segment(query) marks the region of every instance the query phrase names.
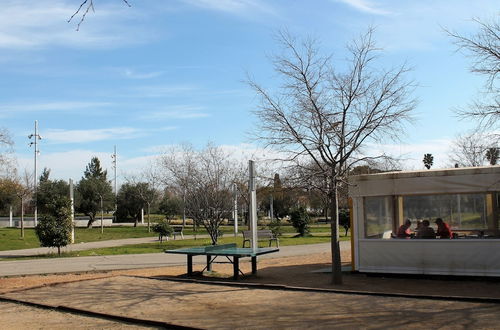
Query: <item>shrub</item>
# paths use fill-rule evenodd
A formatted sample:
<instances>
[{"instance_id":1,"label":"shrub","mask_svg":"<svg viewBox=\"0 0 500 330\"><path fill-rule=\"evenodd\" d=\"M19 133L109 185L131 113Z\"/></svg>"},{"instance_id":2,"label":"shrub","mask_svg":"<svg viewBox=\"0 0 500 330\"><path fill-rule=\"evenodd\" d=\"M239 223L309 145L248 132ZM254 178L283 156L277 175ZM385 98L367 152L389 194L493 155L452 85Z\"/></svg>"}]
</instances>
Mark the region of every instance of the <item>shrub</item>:
<instances>
[{"instance_id":1,"label":"shrub","mask_svg":"<svg viewBox=\"0 0 500 330\"><path fill-rule=\"evenodd\" d=\"M71 242L71 231L72 227L71 218L70 200L66 197L54 197L52 201L46 205L47 214L42 214L35 229L36 235L37 235L42 247L58 247L58 255L60 255L60 248L67 245Z\"/></svg>"},{"instance_id":2,"label":"shrub","mask_svg":"<svg viewBox=\"0 0 500 330\"><path fill-rule=\"evenodd\" d=\"M344 227L345 231L345 236L347 236L348 231L350 228L350 213L349 209L340 209L339 212L339 226L340 226Z\"/></svg>"},{"instance_id":3,"label":"shrub","mask_svg":"<svg viewBox=\"0 0 500 330\"><path fill-rule=\"evenodd\" d=\"M290 221L295 229L299 234L299 236L304 236L309 233L309 228L310 218L308 214L304 208L300 207L293 210L290 215Z\"/></svg>"},{"instance_id":4,"label":"shrub","mask_svg":"<svg viewBox=\"0 0 500 330\"><path fill-rule=\"evenodd\" d=\"M162 241L162 237L164 236L168 236L172 235L173 231L173 229L166 220L162 220L157 223L153 225L153 231L159 234L159 239L161 243Z\"/></svg>"},{"instance_id":5,"label":"shrub","mask_svg":"<svg viewBox=\"0 0 500 330\"><path fill-rule=\"evenodd\" d=\"M281 229L282 224L280 219L278 218L273 218L268 225L268 227L276 238L282 236L282 227Z\"/></svg>"}]
</instances>

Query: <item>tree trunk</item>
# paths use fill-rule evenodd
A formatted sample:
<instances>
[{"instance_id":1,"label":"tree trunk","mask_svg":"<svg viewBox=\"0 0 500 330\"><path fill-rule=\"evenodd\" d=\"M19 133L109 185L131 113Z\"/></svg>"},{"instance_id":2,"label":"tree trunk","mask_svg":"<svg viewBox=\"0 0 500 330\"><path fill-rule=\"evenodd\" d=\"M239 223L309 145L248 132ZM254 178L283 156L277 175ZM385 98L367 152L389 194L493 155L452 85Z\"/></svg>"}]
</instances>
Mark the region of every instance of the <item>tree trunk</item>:
<instances>
[{"instance_id":1,"label":"tree trunk","mask_svg":"<svg viewBox=\"0 0 500 330\"><path fill-rule=\"evenodd\" d=\"M89 220L87 224L87 228L91 228L94 221L94 216L91 214L86 214L89 216Z\"/></svg>"},{"instance_id":2,"label":"tree trunk","mask_svg":"<svg viewBox=\"0 0 500 330\"><path fill-rule=\"evenodd\" d=\"M148 229L148 233L152 232L151 231L150 220L150 204L148 201L147 206L147 215Z\"/></svg>"},{"instance_id":3,"label":"tree trunk","mask_svg":"<svg viewBox=\"0 0 500 330\"><path fill-rule=\"evenodd\" d=\"M24 199L21 199L21 237L23 238L25 237L24 222Z\"/></svg>"},{"instance_id":4,"label":"tree trunk","mask_svg":"<svg viewBox=\"0 0 500 330\"><path fill-rule=\"evenodd\" d=\"M329 194L330 198L331 216L331 243L332 265L332 283L338 285L342 285L341 259L340 255L339 236L339 216L338 207L337 184L337 179L334 173L332 175L330 189Z\"/></svg>"},{"instance_id":5,"label":"tree trunk","mask_svg":"<svg viewBox=\"0 0 500 330\"><path fill-rule=\"evenodd\" d=\"M61 251L60 246L57 246L58 250L58 256L60 256L61 255Z\"/></svg>"}]
</instances>

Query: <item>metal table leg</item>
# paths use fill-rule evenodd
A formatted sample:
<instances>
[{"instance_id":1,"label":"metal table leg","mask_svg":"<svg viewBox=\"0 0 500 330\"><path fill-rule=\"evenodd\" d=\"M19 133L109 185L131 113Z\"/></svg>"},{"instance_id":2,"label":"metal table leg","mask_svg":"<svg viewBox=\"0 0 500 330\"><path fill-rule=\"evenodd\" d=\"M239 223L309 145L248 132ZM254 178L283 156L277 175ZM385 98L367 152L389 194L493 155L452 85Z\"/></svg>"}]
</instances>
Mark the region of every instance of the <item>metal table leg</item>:
<instances>
[{"instance_id":1,"label":"metal table leg","mask_svg":"<svg viewBox=\"0 0 500 330\"><path fill-rule=\"evenodd\" d=\"M207 255L206 257L207 263L207 268L206 266L207 271L210 271L208 272L212 271L212 264L211 255Z\"/></svg>"},{"instance_id":2,"label":"metal table leg","mask_svg":"<svg viewBox=\"0 0 500 330\"><path fill-rule=\"evenodd\" d=\"M252 268L252 274L256 274L257 272L257 258L258 257L254 256L251 258Z\"/></svg>"},{"instance_id":3,"label":"metal table leg","mask_svg":"<svg viewBox=\"0 0 500 330\"><path fill-rule=\"evenodd\" d=\"M193 272L193 261L192 263L193 256L189 254L187 256L187 274L188 276L192 276Z\"/></svg>"},{"instance_id":4,"label":"metal table leg","mask_svg":"<svg viewBox=\"0 0 500 330\"><path fill-rule=\"evenodd\" d=\"M238 280L239 278L239 257L235 256L233 258L233 278L234 280Z\"/></svg>"}]
</instances>

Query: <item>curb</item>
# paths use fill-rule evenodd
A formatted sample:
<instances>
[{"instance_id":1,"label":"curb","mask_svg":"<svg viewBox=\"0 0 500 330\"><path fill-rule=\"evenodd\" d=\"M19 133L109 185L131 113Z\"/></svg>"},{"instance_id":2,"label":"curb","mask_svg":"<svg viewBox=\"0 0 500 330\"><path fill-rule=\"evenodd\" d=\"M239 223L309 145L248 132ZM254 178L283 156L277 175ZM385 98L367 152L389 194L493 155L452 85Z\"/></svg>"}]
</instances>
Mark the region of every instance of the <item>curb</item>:
<instances>
[{"instance_id":1,"label":"curb","mask_svg":"<svg viewBox=\"0 0 500 330\"><path fill-rule=\"evenodd\" d=\"M156 280L166 280L176 282L192 283L199 284L218 285L256 289L278 290L287 291L309 292L324 293L331 293L355 295L390 297L416 299L423 299L447 301L486 303L500 304L500 298L484 297L449 296L428 295L420 294L390 293L337 289L316 288L291 286L276 284L246 283L229 282L216 279L211 280L175 277L164 276L160 277L153 277L130 275L126 275L131 277L144 278Z\"/></svg>"},{"instance_id":2,"label":"curb","mask_svg":"<svg viewBox=\"0 0 500 330\"><path fill-rule=\"evenodd\" d=\"M190 329L197 330L198 328L177 325L166 322L143 319L103 313L70 307L62 305L58 306L54 306L9 298L0 296L0 301L12 303L36 308L61 312L103 319L142 326L152 326L164 329L181 329L186 330Z\"/></svg>"}]
</instances>

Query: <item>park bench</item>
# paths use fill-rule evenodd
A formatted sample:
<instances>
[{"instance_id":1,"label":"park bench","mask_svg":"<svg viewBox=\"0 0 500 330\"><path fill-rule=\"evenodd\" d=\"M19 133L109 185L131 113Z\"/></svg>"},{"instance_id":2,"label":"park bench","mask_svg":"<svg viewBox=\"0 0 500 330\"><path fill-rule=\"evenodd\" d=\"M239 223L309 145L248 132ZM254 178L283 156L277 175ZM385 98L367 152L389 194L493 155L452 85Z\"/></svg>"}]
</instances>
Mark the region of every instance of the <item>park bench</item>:
<instances>
[{"instance_id":1,"label":"park bench","mask_svg":"<svg viewBox=\"0 0 500 330\"><path fill-rule=\"evenodd\" d=\"M269 248L274 240L276 242L276 246L279 247L279 239L273 234L271 230L257 230L257 240L259 241L264 240L268 240L269 242ZM252 235L251 231L247 230L249 231L243 231L243 246L244 248L247 241L250 246Z\"/></svg>"},{"instance_id":2,"label":"park bench","mask_svg":"<svg viewBox=\"0 0 500 330\"><path fill-rule=\"evenodd\" d=\"M184 239L183 232L183 226L172 226L173 231L172 234L175 241L177 235L180 235L181 238ZM163 241L163 237L160 233L159 235L159 241L161 242ZM166 236L166 240L168 241L169 237L170 236Z\"/></svg>"},{"instance_id":3,"label":"park bench","mask_svg":"<svg viewBox=\"0 0 500 330\"><path fill-rule=\"evenodd\" d=\"M184 239L183 232L183 228L185 227L181 226L173 226L173 236L175 241L177 235L180 235L181 238Z\"/></svg>"}]
</instances>

